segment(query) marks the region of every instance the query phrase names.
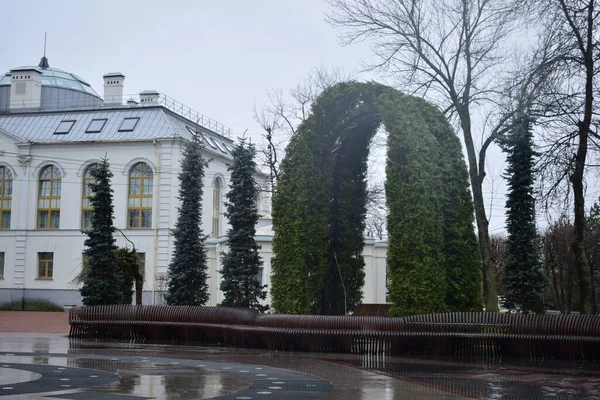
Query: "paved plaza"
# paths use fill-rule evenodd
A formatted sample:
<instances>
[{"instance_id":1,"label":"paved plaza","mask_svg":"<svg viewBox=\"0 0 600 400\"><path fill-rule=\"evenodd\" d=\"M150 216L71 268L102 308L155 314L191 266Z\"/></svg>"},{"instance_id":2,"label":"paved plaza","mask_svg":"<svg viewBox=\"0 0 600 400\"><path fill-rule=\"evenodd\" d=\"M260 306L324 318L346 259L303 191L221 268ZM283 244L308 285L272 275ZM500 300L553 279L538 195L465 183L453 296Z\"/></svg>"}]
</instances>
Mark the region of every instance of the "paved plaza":
<instances>
[{"instance_id":1,"label":"paved plaza","mask_svg":"<svg viewBox=\"0 0 600 400\"><path fill-rule=\"evenodd\" d=\"M600 399L600 367L593 363L573 363L542 361L478 360L437 359L296 353L227 348L68 340L68 313L0 312L0 398L44 400L81 400L204 399L417 399L586 399Z\"/></svg>"}]
</instances>

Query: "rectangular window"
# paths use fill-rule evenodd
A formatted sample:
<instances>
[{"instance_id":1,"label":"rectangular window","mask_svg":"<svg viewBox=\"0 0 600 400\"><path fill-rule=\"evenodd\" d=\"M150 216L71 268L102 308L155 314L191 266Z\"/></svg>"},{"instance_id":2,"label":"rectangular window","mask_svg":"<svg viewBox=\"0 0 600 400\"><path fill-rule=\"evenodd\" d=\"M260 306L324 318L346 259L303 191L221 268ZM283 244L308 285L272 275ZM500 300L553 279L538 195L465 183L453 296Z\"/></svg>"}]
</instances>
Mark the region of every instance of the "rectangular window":
<instances>
[{"instance_id":1,"label":"rectangular window","mask_svg":"<svg viewBox=\"0 0 600 400\"><path fill-rule=\"evenodd\" d=\"M128 227L131 228L136 228L140 227L139 220L139 214L140 214L138 209L135 209L131 210L131 208L128 212L128 221L129 219Z\"/></svg>"},{"instance_id":2,"label":"rectangular window","mask_svg":"<svg viewBox=\"0 0 600 400\"><path fill-rule=\"evenodd\" d=\"M212 233L213 237L218 237L219 235L219 218L217 217L212 219Z\"/></svg>"},{"instance_id":3,"label":"rectangular window","mask_svg":"<svg viewBox=\"0 0 600 400\"><path fill-rule=\"evenodd\" d=\"M149 203L150 199L140 198L129 199L128 222L128 228L132 229L141 228L145 229L152 228L152 210ZM140 207L141 202L141 209L136 207ZM147 206L149 208L143 208ZM130 208L135 206L136 208Z\"/></svg>"},{"instance_id":4,"label":"rectangular window","mask_svg":"<svg viewBox=\"0 0 600 400\"><path fill-rule=\"evenodd\" d=\"M38 213L38 229L60 229L60 211L56 210L39 210Z\"/></svg>"},{"instance_id":5,"label":"rectangular window","mask_svg":"<svg viewBox=\"0 0 600 400\"><path fill-rule=\"evenodd\" d=\"M92 220L93 210L83 210L82 213L82 229L91 229L92 227Z\"/></svg>"},{"instance_id":6,"label":"rectangular window","mask_svg":"<svg viewBox=\"0 0 600 400\"><path fill-rule=\"evenodd\" d=\"M64 120L59 123L59 124L54 133L55 134L68 134L76 121L74 120Z\"/></svg>"},{"instance_id":7,"label":"rectangular window","mask_svg":"<svg viewBox=\"0 0 600 400\"><path fill-rule=\"evenodd\" d=\"M5 258L5 254L4 252L0 252L0 279L3 279L4 277L4 268Z\"/></svg>"},{"instance_id":8,"label":"rectangular window","mask_svg":"<svg viewBox=\"0 0 600 400\"><path fill-rule=\"evenodd\" d=\"M11 210L12 200L12 175L9 170L5 167L0 167L0 229L10 229Z\"/></svg>"},{"instance_id":9,"label":"rectangular window","mask_svg":"<svg viewBox=\"0 0 600 400\"><path fill-rule=\"evenodd\" d=\"M11 212L11 211L2 210L1 213L2 218L1 219L1 223L0 227L3 229L8 229L10 228Z\"/></svg>"},{"instance_id":10,"label":"rectangular window","mask_svg":"<svg viewBox=\"0 0 600 400\"><path fill-rule=\"evenodd\" d=\"M140 118L139 117L135 117L133 118L124 118L124 119L120 126L118 130L120 132L133 132Z\"/></svg>"},{"instance_id":11,"label":"rectangular window","mask_svg":"<svg viewBox=\"0 0 600 400\"><path fill-rule=\"evenodd\" d=\"M59 229L60 225L60 211L51 211L50 216L50 229Z\"/></svg>"},{"instance_id":12,"label":"rectangular window","mask_svg":"<svg viewBox=\"0 0 600 400\"><path fill-rule=\"evenodd\" d=\"M142 209L141 220L141 227L144 228L151 228L152 222L152 210L148 210Z\"/></svg>"},{"instance_id":13,"label":"rectangular window","mask_svg":"<svg viewBox=\"0 0 600 400\"><path fill-rule=\"evenodd\" d=\"M49 252L39 252L38 255L38 279L53 279L53 253Z\"/></svg>"},{"instance_id":14,"label":"rectangular window","mask_svg":"<svg viewBox=\"0 0 600 400\"><path fill-rule=\"evenodd\" d=\"M88 126L86 130L86 133L100 133L104 127L107 121L107 119L93 119Z\"/></svg>"}]
</instances>

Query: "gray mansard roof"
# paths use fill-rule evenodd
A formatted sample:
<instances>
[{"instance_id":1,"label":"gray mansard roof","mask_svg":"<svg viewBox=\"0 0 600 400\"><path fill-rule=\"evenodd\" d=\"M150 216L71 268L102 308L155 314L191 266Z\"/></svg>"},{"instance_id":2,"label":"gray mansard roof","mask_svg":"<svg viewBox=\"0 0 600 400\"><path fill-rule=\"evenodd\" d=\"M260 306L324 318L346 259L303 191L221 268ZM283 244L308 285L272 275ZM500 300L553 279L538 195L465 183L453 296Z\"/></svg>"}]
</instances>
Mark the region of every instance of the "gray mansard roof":
<instances>
[{"instance_id":1,"label":"gray mansard roof","mask_svg":"<svg viewBox=\"0 0 600 400\"><path fill-rule=\"evenodd\" d=\"M231 157L232 141L173 113L161 106L147 107L118 108L87 110L47 112L29 112L0 114L0 128L26 141L36 143L46 143L144 140L174 138L190 139L193 132L200 132L200 137L206 148L216 154L226 157Z\"/></svg>"}]
</instances>

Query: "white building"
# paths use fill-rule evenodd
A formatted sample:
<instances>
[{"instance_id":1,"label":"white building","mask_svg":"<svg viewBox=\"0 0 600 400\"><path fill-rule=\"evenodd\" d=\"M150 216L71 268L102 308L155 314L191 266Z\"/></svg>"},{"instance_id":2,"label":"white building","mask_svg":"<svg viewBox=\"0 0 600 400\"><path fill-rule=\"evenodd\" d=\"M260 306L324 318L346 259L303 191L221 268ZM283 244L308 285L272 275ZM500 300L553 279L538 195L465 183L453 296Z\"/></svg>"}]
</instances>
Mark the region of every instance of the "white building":
<instances>
[{"instance_id":1,"label":"white building","mask_svg":"<svg viewBox=\"0 0 600 400\"><path fill-rule=\"evenodd\" d=\"M147 90L134 96L124 95L125 76L120 73L104 74L104 97L100 97L85 81L76 75L51 67L44 56L39 65L14 68L0 77L0 305L45 301L61 306L81 305L78 287L71 283L81 269L84 235L80 231L89 226L89 206L84 188L90 166L106 156L109 160L113 174L115 225L122 233L118 235L118 246L131 247L130 240L145 259L144 304L160 302L172 249L170 231L177 218L179 175L182 142L198 132L205 146L205 156L211 160L204 181L203 231L211 236L208 240L210 305L215 305L223 299L219 289L220 254L226 244L227 223L223 216L224 196L229 184L227 168L233 143L229 129L155 91ZM366 278L364 303L385 303L385 244L370 241L365 248ZM272 233L269 219L259 221L257 236L264 262L262 277L264 284L269 284ZM259 212L269 216L266 197L259 200Z\"/></svg>"}]
</instances>

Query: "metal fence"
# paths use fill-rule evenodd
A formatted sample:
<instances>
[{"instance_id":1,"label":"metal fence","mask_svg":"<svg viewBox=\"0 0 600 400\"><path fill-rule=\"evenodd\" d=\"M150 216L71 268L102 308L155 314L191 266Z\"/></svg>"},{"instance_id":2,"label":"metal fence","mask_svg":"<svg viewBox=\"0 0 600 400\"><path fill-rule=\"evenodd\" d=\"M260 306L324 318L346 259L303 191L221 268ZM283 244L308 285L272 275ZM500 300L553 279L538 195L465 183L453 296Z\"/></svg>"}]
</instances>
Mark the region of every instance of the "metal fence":
<instances>
[{"instance_id":1,"label":"metal fence","mask_svg":"<svg viewBox=\"0 0 600 400\"><path fill-rule=\"evenodd\" d=\"M294 351L397 355L401 354L580 359L593 360L600 359L600 316L536 315L486 313L455 313L422 315L399 318L386 317L330 316L261 314L254 310L222 307L148 306L115 305L77 308L70 311L70 338L131 340L168 343L183 343Z\"/></svg>"}]
</instances>

